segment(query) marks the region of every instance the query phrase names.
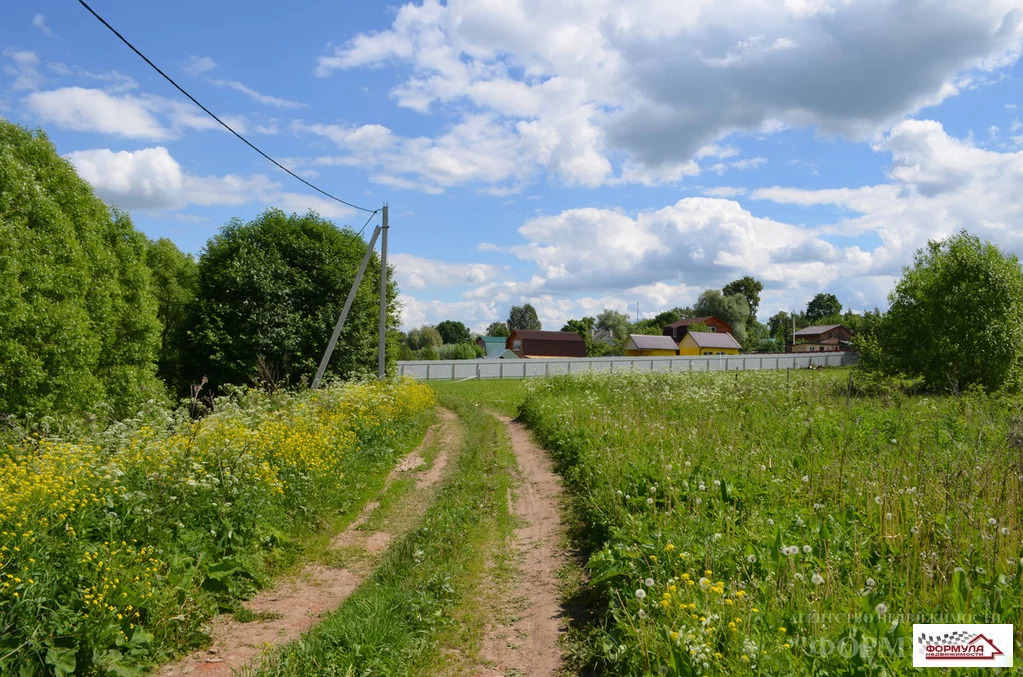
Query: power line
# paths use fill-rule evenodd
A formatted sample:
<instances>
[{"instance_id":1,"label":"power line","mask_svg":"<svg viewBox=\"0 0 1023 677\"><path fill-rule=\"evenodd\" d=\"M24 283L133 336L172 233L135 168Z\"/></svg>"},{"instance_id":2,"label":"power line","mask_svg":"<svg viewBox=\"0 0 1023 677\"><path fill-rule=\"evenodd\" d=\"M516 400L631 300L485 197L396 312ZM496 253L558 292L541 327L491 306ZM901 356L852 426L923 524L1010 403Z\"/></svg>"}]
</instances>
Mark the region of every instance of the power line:
<instances>
[{"instance_id":1,"label":"power line","mask_svg":"<svg viewBox=\"0 0 1023 677\"><path fill-rule=\"evenodd\" d=\"M197 106L235 136L270 162L294 178L323 195L339 203L358 210L371 213L371 219L380 209L371 209L359 206L339 198L309 182L271 157L227 124L202 104L164 72L97 13L83 0L78 0L81 5L151 67Z\"/></svg>"},{"instance_id":2,"label":"power line","mask_svg":"<svg viewBox=\"0 0 1023 677\"><path fill-rule=\"evenodd\" d=\"M378 211L373 211L367 219L363 226L360 230L357 235L360 237L370 222L376 215Z\"/></svg>"}]
</instances>

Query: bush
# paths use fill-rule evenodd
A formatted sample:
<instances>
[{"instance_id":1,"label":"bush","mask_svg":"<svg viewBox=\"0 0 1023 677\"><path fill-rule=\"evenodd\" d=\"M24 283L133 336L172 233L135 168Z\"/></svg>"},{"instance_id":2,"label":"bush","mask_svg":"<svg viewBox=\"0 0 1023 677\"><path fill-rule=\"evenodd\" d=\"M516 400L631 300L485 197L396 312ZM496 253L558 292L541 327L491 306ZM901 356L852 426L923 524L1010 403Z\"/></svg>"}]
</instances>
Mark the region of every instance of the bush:
<instances>
[{"instance_id":1,"label":"bush","mask_svg":"<svg viewBox=\"0 0 1023 677\"><path fill-rule=\"evenodd\" d=\"M349 292L367 244L349 228L339 229L313 212L300 216L270 209L248 224L234 219L207 243L198 263L199 291L192 334L198 362L193 378L206 375L215 389L228 383L242 384L260 382L283 386L312 378ZM343 378L377 373L379 295L375 282L379 279L380 261L373 253L327 371ZM397 330L396 286L391 275L388 291L388 328ZM388 344L396 352L396 341Z\"/></svg>"},{"instance_id":2,"label":"bush","mask_svg":"<svg viewBox=\"0 0 1023 677\"><path fill-rule=\"evenodd\" d=\"M145 257L147 242L125 214L111 212L41 132L35 134L0 118L0 278L0 413L23 415L75 414L103 411L118 417L132 413L145 399L166 397L155 374L160 328Z\"/></svg>"},{"instance_id":3,"label":"bush","mask_svg":"<svg viewBox=\"0 0 1023 677\"><path fill-rule=\"evenodd\" d=\"M443 345L439 350L439 355L440 359L449 360L468 360L477 359L484 356L485 352L481 347L474 343L470 342L464 342L460 343Z\"/></svg>"},{"instance_id":4,"label":"bush","mask_svg":"<svg viewBox=\"0 0 1023 677\"><path fill-rule=\"evenodd\" d=\"M867 343L867 364L911 377L920 377L929 389L957 392L973 385L993 391L1018 378L1023 352L1023 271L1016 257L1004 253L991 243L984 243L964 231L942 242L933 241L917 252L913 266L906 269L890 298L891 306L877 333L877 346Z\"/></svg>"}]
</instances>

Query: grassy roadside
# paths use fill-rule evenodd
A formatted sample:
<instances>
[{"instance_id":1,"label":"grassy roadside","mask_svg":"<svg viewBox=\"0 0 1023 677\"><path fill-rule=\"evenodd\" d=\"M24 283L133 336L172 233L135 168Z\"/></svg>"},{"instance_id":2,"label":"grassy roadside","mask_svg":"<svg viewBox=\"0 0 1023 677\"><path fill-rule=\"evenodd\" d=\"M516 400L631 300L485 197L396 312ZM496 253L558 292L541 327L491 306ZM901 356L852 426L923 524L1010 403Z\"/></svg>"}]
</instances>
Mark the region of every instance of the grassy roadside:
<instances>
[{"instance_id":1,"label":"grassy roadside","mask_svg":"<svg viewBox=\"0 0 1023 677\"><path fill-rule=\"evenodd\" d=\"M302 638L268 655L258 675L338 675L361 674L394 675L430 674L444 670L447 663L461 660L475 651L473 638L481 636L487 614L481 614L475 603L480 586L485 586L493 551L502 549L514 526L507 506L514 461L501 424L468 398L449 390L438 394L441 404L455 411L465 429L462 451L454 450L449 478L421 524L390 549L374 575L336 612ZM457 644L458 651L447 650Z\"/></svg>"}]
</instances>

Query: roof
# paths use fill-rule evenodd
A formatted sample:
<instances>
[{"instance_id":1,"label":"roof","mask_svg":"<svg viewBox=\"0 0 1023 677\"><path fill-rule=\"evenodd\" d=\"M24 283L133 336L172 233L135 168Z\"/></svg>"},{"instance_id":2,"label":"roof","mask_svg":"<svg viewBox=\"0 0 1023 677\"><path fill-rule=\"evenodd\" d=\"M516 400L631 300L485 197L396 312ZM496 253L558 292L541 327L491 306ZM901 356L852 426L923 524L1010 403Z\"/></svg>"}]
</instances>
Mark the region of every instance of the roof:
<instances>
[{"instance_id":1,"label":"roof","mask_svg":"<svg viewBox=\"0 0 1023 677\"><path fill-rule=\"evenodd\" d=\"M511 350L502 347L501 350L494 353L489 352L483 359L491 360L502 359L519 359L519 356Z\"/></svg>"},{"instance_id":2,"label":"roof","mask_svg":"<svg viewBox=\"0 0 1023 677\"><path fill-rule=\"evenodd\" d=\"M631 345L640 350L669 350L674 351L678 348L672 337L661 335L644 335L630 334L629 337ZM627 348L632 346L627 344Z\"/></svg>"},{"instance_id":3,"label":"roof","mask_svg":"<svg viewBox=\"0 0 1023 677\"><path fill-rule=\"evenodd\" d=\"M844 326L840 324L835 324L833 325L817 325L811 326L798 330L794 333L795 336L810 335L815 335L820 334L838 327Z\"/></svg>"},{"instance_id":4,"label":"roof","mask_svg":"<svg viewBox=\"0 0 1023 677\"><path fill-rule=\"evenodd\" d=\"M718 319L713 316L704 316L698 317L684 318L666 326L672 328L691 325L692 324L697 324L704 323L708 320L713 319Z\"/></svg>"},{"instance_id":5,"label":"roof","mask_svg":"<svg viewBox=\"0 0 1023 677\"><path fill-rule=\"evenodd\" d=\"M572 341L585 342L582 336L576 332L551 331L533 330L514 330L512 334L523 340L543 340Z\"/></svg>"},{"instance_id":6,"label":"roof","mask_svg":"<svg viewBox=\"0 0 1023 677\"><path fill-rule=\"evenodd\" d=\"M690 332L686 335L692 337L697 346L704 348L729 348L740 349L741 346L730 333L700 332Z\"/></svg>"},{"instance_id":7,"label":"roof","mask_svg":"<svg viewBox=\"0 0 1023 677\"><path fill-rule=\"evenodd\" d=\"M478 338L483 341L486 352L485 358L498 357L505 349L506 343L506 337L482 336Z\"/></svg>"}]
</instances>

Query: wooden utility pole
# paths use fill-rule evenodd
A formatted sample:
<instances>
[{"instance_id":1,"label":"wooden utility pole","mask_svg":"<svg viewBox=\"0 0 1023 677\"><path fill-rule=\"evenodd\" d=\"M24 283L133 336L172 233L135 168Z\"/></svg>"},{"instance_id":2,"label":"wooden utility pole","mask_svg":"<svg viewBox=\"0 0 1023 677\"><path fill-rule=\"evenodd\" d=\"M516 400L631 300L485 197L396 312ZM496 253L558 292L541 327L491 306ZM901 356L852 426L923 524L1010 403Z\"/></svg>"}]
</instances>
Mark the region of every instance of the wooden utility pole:
<instances>
[{"instance_id":1,"label":"wooden utility pole","mask_svg":"<svg viewBox=\"0 0 1023 677\"><path fill-rule=\"evenodd\" d=\"M388 207L385 203L382 208L382 224L380 282L379 335L378 376L382 380L386 375L386 342L387 320L387 295L388 279L387 264L388 220Z\"/></svg>"}]
</instances>

